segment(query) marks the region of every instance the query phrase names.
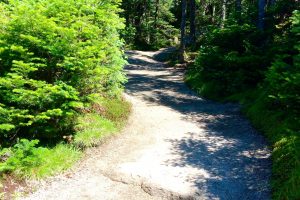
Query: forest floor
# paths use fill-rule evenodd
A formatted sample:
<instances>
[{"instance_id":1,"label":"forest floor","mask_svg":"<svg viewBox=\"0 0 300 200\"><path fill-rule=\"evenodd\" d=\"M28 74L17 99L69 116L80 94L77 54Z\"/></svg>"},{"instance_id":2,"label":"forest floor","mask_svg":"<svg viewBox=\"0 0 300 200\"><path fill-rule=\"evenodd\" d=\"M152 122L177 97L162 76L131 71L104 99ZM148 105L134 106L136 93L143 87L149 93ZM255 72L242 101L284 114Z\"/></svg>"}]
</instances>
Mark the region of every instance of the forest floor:
<instances>
[{"instance_id":1,"label":"forest floor","mask_svg":"<svg viewBox=\"0 0 300 200\"><path fill-rule=\"evenodd\" d=\"M129 64L126 69L129 79L126 89L126 97L133 105L133 110L127 126L123 132L96 148L89 149L83 159L71 170L63 174L35 183L37 190L23 199L49 200L47 199L74 200L96 199L107 200L139 200L162 199L226 199L235 200L246 199L265 200L270 198L270 189L269 182L271 171L270 153L265 140L240 113L239 105L229 103L223 104L210 101L200 98L185 85L183 79L183 69L174 69L155 59L164 54L169 49L164 49L156 52L128 51Z\"/></svg>"}]
</instances>

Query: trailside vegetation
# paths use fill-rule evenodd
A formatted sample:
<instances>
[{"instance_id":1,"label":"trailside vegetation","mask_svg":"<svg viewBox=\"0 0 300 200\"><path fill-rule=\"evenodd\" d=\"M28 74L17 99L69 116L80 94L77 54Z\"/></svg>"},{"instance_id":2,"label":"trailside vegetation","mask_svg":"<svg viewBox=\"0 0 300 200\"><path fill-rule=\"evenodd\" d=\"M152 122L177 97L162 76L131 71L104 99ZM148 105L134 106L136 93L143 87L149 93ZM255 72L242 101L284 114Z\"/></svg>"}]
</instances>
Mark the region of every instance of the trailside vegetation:
<instances>
[{"instance_id":1,"label":"trailside vegetation","mask_svg":"<svg viewBox=\"0 0 300 200\"><path fill-rule=\"evenodd\" d=\"M258 129L262 131L268 138L273 151L272 156L273 161L272 190L273 199L300 199L300 103L300 64L299 51L300 31L299 27L300 17L299 12L300 4L299 0L188 0L124 0L122 4L124 11L122 15L126 20L126 30L122 35L128 46L143 49L151 49L173 44L177 44L178 48L177 55L173 56L176 66L188 66L185 81L201 95L208 98L221 101L237 101L243 104L243 111Z\"/></svg>"},{"instance_id":2,"label":"trailside vegetation","mask_svg":"<svg viewBox=\"0 0 300 200\"><path fill-rule=\"evenodd\" d=\"M179 52L195 50L199 49L195 61L189 65L186 80L189 85L203 96L220 101L239 101L243 106L243 111L251 120L256 127L265 133L270 142L272 150L272 199L300 199L300 193L300 75L300 22L299 1L289 0L263 1L226 1L222 3L215 1L204 1L198 6L203 13L199 17L198 35L196 43L192 45L180 45L187 48Z\"/></svg>"},{"instance_id":3,"label":"trailside vegetation","mask_svg":"<svg viewBox=\"0 0 300 200\"><path fill-rule=\"evenodd\" d=\"M126 27L124 31L122 31L122 36L126 43L129 48L136 48L146 50L153 49L157 49L175 44L178 39L178 35L179 31L174 25L176 21L175 15L171 12L174 5L174 0L123 0L121 7L124 11L120 15L125 19Z\"/></svg>"},{"instance_id":4,"label":"trailside vegetation","mask_svg":"<svg viewBox=\"0 0 300 200\"><path fill-rule=\"evenodd\" d=\"M300 199L300 39L300 2L295 0L129 0L34 0L0 0L0 154L0 172L19 177L42 177L67 168L81 156L81 150L99 144L105 137L121 128L130 111L130 105L121 96L123 85L126 81L123 71L124 62L123 47L150 50L173 45L178 45L178 54L171 57L187 67L186 82L202 96L219 101L239 101L243 106L243 112L269 139L272 150L272 195L273 199Z\"/></svg>"},{"instance_id":5,"label":"trailside vegetation","mask_svg":"<svg viewBox=\"0 0 300 200\"><path fill-rule=\"evenodd\" d=\"M0 154L0 173L11 173L15 176L26 177L39 177L64 169L80 157L79 149L83 146L95 145L101 137L120 128L120 121L125 120L131 106L121 98L123 86L126 80L123 70L125 62L122 49L123 44L119 37L119 33L124 27L123 21L119 16L120 9L118 0L52 0L10 0L8 1L0 1L0 137L2 150ZM110 107L109 103L120 108L117 112ZM64 144L55 145L62 142L70 144Z\"/></svg>"}]
</instances>

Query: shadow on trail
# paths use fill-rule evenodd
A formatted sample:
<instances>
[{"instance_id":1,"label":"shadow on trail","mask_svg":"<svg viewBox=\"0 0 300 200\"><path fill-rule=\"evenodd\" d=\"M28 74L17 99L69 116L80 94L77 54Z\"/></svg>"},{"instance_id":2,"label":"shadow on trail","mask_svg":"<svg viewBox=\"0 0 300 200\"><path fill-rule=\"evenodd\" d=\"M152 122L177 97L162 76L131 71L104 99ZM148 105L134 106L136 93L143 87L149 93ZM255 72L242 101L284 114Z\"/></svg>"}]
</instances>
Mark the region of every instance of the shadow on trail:
<instances>
[{"instance_id":1,"label":"shadow on trail","mask_svg":"<svg viewBox=\"0 0 300 200\"><path fill-rule=\"evenodd\" d=\"M174 69L166 68L160 63L150 59L146 61L141 57L135 57L135 53L131 52L128 66L127 66L129 82L126 86L126 91L128 94L142 98L151 104L155 104L164 105L182 114L185 120L198 123L203 132L201 136L199 133L182 133L186 136L179 140L176 139L167 141L172 144L172 150L174 154L181 155L180 159L172 160L167 160L164 164L179 167L189 166L206 171L206 176L193 177L192 181L196 187L206 191L208 199L247 199L264 200L270 198L269 178L270 176L270 160L266 142L263 137L254 130L246 119L241 116L238 105L232 104L222 104L206 100L199 97L193 92L189 90L182 80L183 71Z\"/></svg>"}]
</instances>

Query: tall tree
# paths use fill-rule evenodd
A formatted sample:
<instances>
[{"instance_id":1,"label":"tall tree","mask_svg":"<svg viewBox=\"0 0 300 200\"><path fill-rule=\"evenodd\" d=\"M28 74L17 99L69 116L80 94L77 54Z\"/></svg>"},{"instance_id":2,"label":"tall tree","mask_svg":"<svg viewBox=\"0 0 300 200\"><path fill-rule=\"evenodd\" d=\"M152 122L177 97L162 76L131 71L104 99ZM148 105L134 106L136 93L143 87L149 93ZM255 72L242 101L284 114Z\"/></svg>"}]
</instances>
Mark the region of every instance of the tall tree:
<instances>
[{"instance_id":1,"label":"tall tree","mask_svg":"<svg viewBox=\"0 0 300 200\"><path fill-rule=\"evenodd\" d=\"M186 0L182 0L181 4L182 8L182 12L181 25L180 30L181 28L181 33L180 48L180 52L179 59L181 63L184 63L185 61L185 56L184 58L185 50L186 34L186 14L187 6L187 2Z\"/></svg>"},{"instance_id":2,"label":"tall tree","mask_svg":"<svg viewBox=\"0 0 300 200\"><path fill-rule=\"evenodd\" d=\"M222 18L221 27L223 28L224 27L227 15L227 0L222 0Z\"/></svg>"},{"instance_id":3,"label":"tall tree","mask_svg":"<svg viewBox=\"0 0 300 200\"><path fill-rule=\"evenodd\" d=\"M265 10L266 0L258 0L258 22L257 26L260 30L264 30L264 26Z\"/></svg>"},{"instance_id":4,"label":"tall tree","mask_svg":"<svg viewBox=\"0 0 300 200\"><path fill-rule=\"evenodd\" d=\"M154 27L156 31L157 28L157 22L158 18L159 6L159 0L156 0L155 3L155 10L154 23Z\"/></svg>"},{"instance_id":5,"label":"tall tree","mask_svg":"<svg viewBox=\"0 0 300 200\"><path fill-rule=\"evenodd\" d=\"M216 20L216 6L214 5L212 5L212 23L214 24Z\"/></svg>"},{"instance_id":6,"label":"tall tree","mask_svg":"<svg viewBox=\"0 0 300 200\"><path fill-rule=\"evenodd\" d=\"M127 44L135 46L135 48L145 49L150 48L160 48L166 46L172 45L175 35L178 35L179 30L173 27L175 19L174 15L171 11L172 6L177 2L173 0L123 0L121 7L124 11L120 14L126 19L127 28L123 32L123 37L127 43Z\"/></svg>"},{"instance_id":7,"label":"tall tree","mask_svg":"<svg viewBox=\"0 0 300 200\"><path fill-rule=\"evenodd\" d=\"M196 31L195 21L196 9L196 4L195 0L190 0L190 40L192 44L194 43L196 38L195 39Z\"/></svg>"},{"instance_id":8,"label":"tall tree","mask_svg":"<svg viewBox=\"0 0 300 200\"><path fill-rule=\"evenodd\" d=\"M241 22L241 18L242 8L242 1L240 0L236 0L236 11L238 24L242 23Z\"/></svg>"}]
</instances>

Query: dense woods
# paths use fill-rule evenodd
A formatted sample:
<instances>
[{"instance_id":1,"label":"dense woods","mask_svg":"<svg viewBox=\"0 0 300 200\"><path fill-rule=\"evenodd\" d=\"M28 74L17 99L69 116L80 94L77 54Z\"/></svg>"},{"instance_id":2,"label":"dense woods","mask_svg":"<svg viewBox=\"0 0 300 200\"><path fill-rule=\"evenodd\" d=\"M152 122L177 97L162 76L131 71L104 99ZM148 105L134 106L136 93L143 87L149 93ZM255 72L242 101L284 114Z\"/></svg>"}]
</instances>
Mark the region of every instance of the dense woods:
<instances>
[{"instance_id":1,"label":"dense woods","mask_svg":"<svg viewBox=\"0 0 300 200\"><path fill-rule=\"evenodd\" d=\"M151 50L169 46L178 46L178 51L172 56L173 62L185 63L187 67L185 81L202 96L219 101L237 101L243 105L243 111L253 124L267 136L273 152L272 199L300 199L300 31L300 2L296 0L127 0L116 0L21 0L0 0L0 144L2 149L0 155L0 173L8 172L21 177L46 175L69 166L72 162L80 157L79 149L96 145L100 126L103 134L115 131L121 126L119 122L125 119L130 107L121 97L122 91L126 78L122 70L126 62L123 55L123 47L145 50ZM59 159L53 167L48 160ZM60 166L64 161L67 166Z\"/></svg>"}]
</instances>

